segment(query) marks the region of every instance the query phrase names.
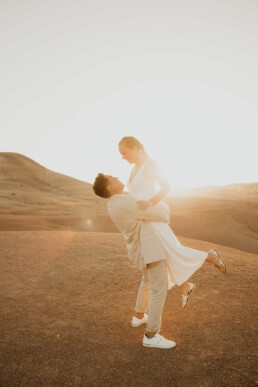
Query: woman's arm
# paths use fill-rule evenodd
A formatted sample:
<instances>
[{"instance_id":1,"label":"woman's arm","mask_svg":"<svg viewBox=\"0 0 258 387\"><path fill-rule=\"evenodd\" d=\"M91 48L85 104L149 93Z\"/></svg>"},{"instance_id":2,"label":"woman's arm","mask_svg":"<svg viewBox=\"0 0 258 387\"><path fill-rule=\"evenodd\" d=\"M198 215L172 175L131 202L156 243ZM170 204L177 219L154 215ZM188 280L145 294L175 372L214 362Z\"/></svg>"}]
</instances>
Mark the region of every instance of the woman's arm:
<instances>
[{"instance_id":1,"label":"woman's arm","mask_svg":"<svg viewBox=\"0 0 258 387\"><path fill-rule=\"evenodd\" d=\"M161 188L160 189L157 193L157 194L153 196L153 197L149 199L150 204L153 206L157 204L167 195L170 190L170 186L167 180L168 179L162 178L158 179L157 180Z\"/></svg>"},{"instance_id":2,"label":"woman's arm","mask_svg":"<svg viewBox=\"0 0 258 387\"><path fill-rule=\"evenodd\" d=\"M155 205L159 203L168 193L170 190L170 186L168 181L163 175L160 170L160 169L155 161L151 160L150 160L144 169L143 174L144 177L148 179L152 179L156 181L157 181L160 186L160 190L152 197L149 200L145 201L141 201L143 200L138 201L138 208L142 210Z\"/></svg>"}]
</instances>

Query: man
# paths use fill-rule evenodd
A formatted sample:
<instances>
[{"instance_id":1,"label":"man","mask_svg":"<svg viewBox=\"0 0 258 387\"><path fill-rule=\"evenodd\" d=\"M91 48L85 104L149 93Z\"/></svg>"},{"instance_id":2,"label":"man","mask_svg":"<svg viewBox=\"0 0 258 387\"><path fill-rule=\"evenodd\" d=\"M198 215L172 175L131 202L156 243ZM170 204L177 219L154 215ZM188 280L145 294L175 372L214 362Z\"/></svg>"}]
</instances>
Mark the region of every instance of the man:
<instances>
[{"instance_id":1,"label":"man","mask_svg":"<svg viewBox=\"0 0 258 387\"><path fill-rule=\"evenodd\" d=\"M117 178L110 175L99 174L96 178L93 187L94 192L100 197L109 198L108 207L108 211L111 218L123 235L125 240L129 258L135 266L142 270L144 278L138 292L135 311L136 313L132 320L131 325L135 327L147 322L147 326L143 338L143 345L147 347L153 347L167 349L174 347L176 343L163 337L159 333L161 326L163 308L165 303L168 286L168 276L166 262L166 256L158 238L151 227L149 222L158 222L169 223L169 212L162 206L157 206L143 210L138 209L137 204L137 199L123 193L124 186Z\"/></svg>"}]
</instances>

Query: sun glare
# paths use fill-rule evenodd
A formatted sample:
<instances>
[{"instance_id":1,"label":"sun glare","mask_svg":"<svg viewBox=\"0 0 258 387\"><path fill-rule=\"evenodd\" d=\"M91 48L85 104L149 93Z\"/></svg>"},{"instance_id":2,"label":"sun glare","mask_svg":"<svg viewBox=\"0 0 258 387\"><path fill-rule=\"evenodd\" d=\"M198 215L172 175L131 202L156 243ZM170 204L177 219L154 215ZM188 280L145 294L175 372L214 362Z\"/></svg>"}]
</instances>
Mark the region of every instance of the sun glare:
<instances>
[{"instance_id":1,"label":"sun glare","mask_svg":"<svg viewBox=\"0 0 258 387\"><path fill-rule=\"evenodd\" d=\"M219 185L257 180L257 172L252 158L256 155L256 129L258 125L257 109L226 89L215 88L211 85L197 82L177 81L157 81L153 82L145 82L120 90L97 101L71 119L48 136L35 153L36 158L48 167L69 175L92 183L96 175L101 172L117 176L126 184L132 166L119 155L118 143L123 136L132 135L139 139L143 144L150 157L156 160L171 183L172 192L178 189L210 185ZM58 148L58 159L55 155Z\"/></svg>"}]
</instances>

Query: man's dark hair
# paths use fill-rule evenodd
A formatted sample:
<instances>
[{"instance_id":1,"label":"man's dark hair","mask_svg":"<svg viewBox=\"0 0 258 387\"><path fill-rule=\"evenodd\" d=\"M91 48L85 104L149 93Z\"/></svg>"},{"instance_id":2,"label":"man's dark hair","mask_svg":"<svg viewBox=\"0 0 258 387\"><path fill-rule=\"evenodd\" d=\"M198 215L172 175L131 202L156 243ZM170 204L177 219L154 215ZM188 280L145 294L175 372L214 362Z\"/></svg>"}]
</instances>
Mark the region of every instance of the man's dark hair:
<instances>
[{"instance_id":1,"label":"man's dark hair","mask_svg":"<svg viewBox=\"0 0 258 387\"><path fill-rule=\"evenodd\" d=\"M110 194L107 188L109 182L107 178L103 173L99 173L96 178L93 185L93 189L96 195L97 195L104 198L109 198L110 196Z\"/></svg>"}]
</instances>

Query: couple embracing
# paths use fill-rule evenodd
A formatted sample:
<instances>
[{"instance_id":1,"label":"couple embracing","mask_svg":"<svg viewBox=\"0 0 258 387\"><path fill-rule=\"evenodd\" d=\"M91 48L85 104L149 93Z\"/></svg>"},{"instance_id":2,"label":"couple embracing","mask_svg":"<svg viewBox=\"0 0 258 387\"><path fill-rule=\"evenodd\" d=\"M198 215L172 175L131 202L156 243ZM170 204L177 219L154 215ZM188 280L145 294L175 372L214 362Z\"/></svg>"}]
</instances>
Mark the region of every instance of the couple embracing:
<instances>
[{"instance_id":1,"label":"couple embracing","mask_svg":"<svg viewBox=\"0 0 258 387\"><path fill-rule=\"evenodd\" d=\"M93 185L94 192L99 196L108 199L108 211L111 218L124 237L127 249L128 256L132 263L142 271L142 280L138 292L135 309L135 314L132 319L131 324L134 328L146 323L143 339L143 346L165 349L173 348L177 343L160 335L163 310L168 290L178 284L182 294L182 309L186 308L195 285L187 280L205 263L210 264L222 272L226 274L226 266L216 249L212 249L207 252L186 247L180 243L169 226L169 207L163 200L169 191L169 184L160 171L156 162L149 158L142 145L135 137L124 137L119 143L119 151L123 158L134 165L128 183L129 194L123 193L124 185L115 177L110 175L98 174Z\"/></svg>"}]
</instances>

